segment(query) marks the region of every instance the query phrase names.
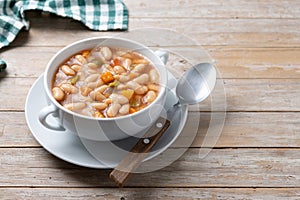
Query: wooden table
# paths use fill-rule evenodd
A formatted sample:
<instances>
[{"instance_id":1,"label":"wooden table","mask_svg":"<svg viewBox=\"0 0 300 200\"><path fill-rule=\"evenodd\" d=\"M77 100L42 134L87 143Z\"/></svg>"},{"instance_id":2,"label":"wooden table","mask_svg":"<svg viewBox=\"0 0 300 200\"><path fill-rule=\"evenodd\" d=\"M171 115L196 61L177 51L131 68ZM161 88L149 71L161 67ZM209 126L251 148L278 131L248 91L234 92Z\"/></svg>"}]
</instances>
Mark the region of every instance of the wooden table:
<instances>
[{"instance_id":1,"label":"wooden table","mask_svg":"<svg viewBox=\"0 0 300 200\"><path fill-rule=\"evenodd\" d=\"M101 170L79 167L56 158L41 147L32 136L25 121L24 110L25 99L30 88L36 79L42 74L49 59L62 47L82 38L117 34L117 32L100 32L90 31L78 22L53 16L42 16L38 14L30 14L31 28L29 32L23 31L11 47L1 50L1 57L8 62L7 74L0 77L0 199L161 199L300 199L300 173L300 100L300 1L290 0L262 0L258 1L236 0L227 1L215 0L144 1L124 0L130 11L129 30L146 27L170 28L186 35L201 44L216 62L221 75L217 78L224 82L227 98L227 115L222 134L210 153L202 160L198 155L208 123L201 123L195 119L193 123L199 123L200 127L197 136L188 151L178 160L169 166L154 172L142 174L134 174L124 188L120 189L108 178L109 170ZM209 121L210 111L205 111L200 113L202 121ZM197 109L188 113L192 120ZM180 47L190 51L192 47L187 45Z\"/></svg>"}]
</instances>

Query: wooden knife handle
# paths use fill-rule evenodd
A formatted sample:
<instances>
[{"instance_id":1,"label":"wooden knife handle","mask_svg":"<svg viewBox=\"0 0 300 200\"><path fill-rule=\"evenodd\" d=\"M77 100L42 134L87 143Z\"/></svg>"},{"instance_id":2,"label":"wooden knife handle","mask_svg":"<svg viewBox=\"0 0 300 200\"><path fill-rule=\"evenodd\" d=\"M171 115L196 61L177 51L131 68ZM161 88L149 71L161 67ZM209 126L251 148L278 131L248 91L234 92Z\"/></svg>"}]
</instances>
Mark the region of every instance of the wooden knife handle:
<instances>
[{"instance_id":1,"label":"wooden knife handle","mask_svg":"<svg viewBox=\"0 0 300 200\"><path fill-rule=\"evenodd\" d=\"M128 179L131 173L135 171L140 164L142 163L143 159L147 156L149 152L161 137L170 125L170 121L164 118L160 117L145 134L142 138L140 138L136 144L131 150L121 161L115 169L110 173L109 177L120 187L123 187L124 184Z\"/></svg>"}]
</instances>

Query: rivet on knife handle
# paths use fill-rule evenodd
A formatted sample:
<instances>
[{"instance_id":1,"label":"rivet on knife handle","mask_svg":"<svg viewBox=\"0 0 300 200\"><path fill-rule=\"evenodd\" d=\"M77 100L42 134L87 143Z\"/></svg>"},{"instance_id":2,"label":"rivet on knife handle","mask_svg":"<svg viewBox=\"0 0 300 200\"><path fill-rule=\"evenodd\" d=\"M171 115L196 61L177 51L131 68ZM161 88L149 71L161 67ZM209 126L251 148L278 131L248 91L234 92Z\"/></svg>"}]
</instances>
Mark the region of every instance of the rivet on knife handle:
<instances>
[{"instance_id":1,"label":"rivet on knife handle","mask_svg":"<svg viewBox=\"0 0 300 200\"><path fill-rule=\"evenodd\" d=\"M145 134L136 144L131 150L121 161L115 169L110 173L109 177L120 187L123 187L124 184L128 179L131 173L135 171L137 168L142 162L152 148L157 142L167 129L170 125L170 121L164 118L160 117L154 124Z\"/></svg>"}]
</instances>

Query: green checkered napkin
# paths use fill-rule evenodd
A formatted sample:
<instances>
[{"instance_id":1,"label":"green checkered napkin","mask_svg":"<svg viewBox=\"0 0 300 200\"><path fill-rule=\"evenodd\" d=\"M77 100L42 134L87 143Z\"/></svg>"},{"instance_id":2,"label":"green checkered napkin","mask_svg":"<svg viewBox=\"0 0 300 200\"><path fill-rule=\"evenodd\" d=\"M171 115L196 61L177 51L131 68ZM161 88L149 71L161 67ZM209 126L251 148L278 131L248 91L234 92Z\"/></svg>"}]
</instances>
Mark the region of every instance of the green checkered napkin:
<instances>
[{"instance_id":1,"label":"green checkered napkin","mask_svg":"<svg viewBox=\"0 0 300 200\"><path fill-rule=\"evenodd\" d=\"M7 46L11 43L22 28L29 29L29 24L24 15L24 11L31 10L40 10L53 13L65 17L69 17L82 22L90 29L103 31L110 30L126 30L128 26L128 11L122 0L0 0L0 48ZM0 73L6 66L5 62L0 57Z\"/></svg>"}]
</instances>

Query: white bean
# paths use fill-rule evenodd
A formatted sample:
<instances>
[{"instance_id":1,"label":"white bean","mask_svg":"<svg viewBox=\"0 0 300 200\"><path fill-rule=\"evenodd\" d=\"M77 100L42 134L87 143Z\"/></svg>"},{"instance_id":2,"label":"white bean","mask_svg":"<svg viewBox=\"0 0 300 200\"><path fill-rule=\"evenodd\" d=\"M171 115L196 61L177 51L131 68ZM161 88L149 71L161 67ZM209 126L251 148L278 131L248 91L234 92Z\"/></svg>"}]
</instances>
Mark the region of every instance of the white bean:
<instances>
[{"instance_id":1,"label":"white bean","mask_svg":"<svg viewBox=\"0 0 300 200\"><path fill-rule=\"evenodd\" d=\"M108 88L110 87L107 85L103 85L95 89L95 91L102 93Z\"/></svg>"},{"instance_id":2,"label":"white bean","mask_svg":"<svg viewBox=\"0 0 300 200\"><path fill-rule=\"evenodd\" d=\"M96 70L92 69L88 69L88 74L97 74L99 72Z\"/></svg>"},{"instance_id":3,"label":"white bean","mask_svg":"<svg viewBox=\"0 0 300 200\"><path fill-rule=\"evenodd\" d=\"M112 103L112 99L108 98L104 100L104 104L105 103L108 105Z\"/></svg>"},{"instance_id":4,"label":"white bean","mask_svg":"<svg viewBox=\"0 0 300 200\"><path fill-rule=\"evenodd\" d=\"M63 65L61 68L62 71L68 76L74 76L76 73L74 70L67 65Z\"/></svg>"},{"instance_id":5,"label":"white bean","mask_svg":"<svg viewBox=\"0 0 300 200\"><path fill-rule=\"evenodd\" d=\"M92 105L95 109L99 110L103 110L107 108L108 105L105 103L93 103Z\"/></svg>"},{"instance_id":6,"label":"white bean","mask_svg":"<svg viewBox=\"0 0 300 200\"><path fill-rule=\"evenodd\" d=\"M142 86L138 88L134 91L137 95L138 94L141 95L146 93L148 91L148 87L146 86Z\"/></svg>"},{"instance_id":7,"label":"white bean","mask_svg":"<svg viewBox=\"0 0 300 200\"><path fill-rule=\"evenodd\" d=\"M139 88L140 86L141 88L141 85L134 81L129 81L126 85L131 89L135 90Z\"/></svg>"},{"instance_id":8,"label":"white bean","mask_svg":"<svg viewBox=\"0 0 300 200\"><path fill-rule=\"evenodd\" d=\"M145 59L136 59L132 61L135 63L133 64L150 64L148 63L150 62Z\"/></svg>"},{"instance_id":9,"label":"white bean","mask_svg":"<svg viewBox=\"0 0 300 200\"><path fill-rule=\"evenodd\" d=\"M81 109L81 114L89 116L91 116L90 109L86 108L85 107L82 111Z\"/></svg>"},{"instance_id":10,"label":"white bean","mask_svg":"<svg viewBox=\"0 0 300 200\"><path fill-rule=\"evenodd\" d=\"M125 104L119 109L119 113L123 115L125 115L129 113L130 104L129 106L129 104Z\"/></svg>"},{"instance_id":11,"label":"white bean","mask_svg":"<svg viewBox=\"0 0 300 200\"><path fill-rule=\"evenodd\" d=\"M76 103L72 103L66 104L63 106L69 110L73 111L78 110L80 110L86 107L86 104L82 102L78 102Z\"/></svg>"},{"instance_id":12,"label":"white bean","mask_svg":"<svg viewBox=\"0 0 300 200\"><path fill-rule=\"evenodd\" d=\"M151 90L156 91L156 92L160 90L160 86L155 84L148 84L147 86L149 90Z\"/></svg>"},{"instance_id":13,"label":"white bean","mask_svg":"<svg viewBox=\"0 0 300 200\"><path fill-rule=\"evenodd\" d=\"M58 87L54 87L52 90L53 97L58 101L60 101L64 99L64 93L62 89Z\"/></svg>"},{"instance_id":14,"label":"white bean","mask_svg":"<svg viewBox=\"0 0 300 200\"><path fill-rule=\"evenodd\" d=\"M92 91L91 93L90 91L90 96L93 100L100 101L104 100L106 97L102 94L100 92Z\"/></svg>"},{"instance_id":15,"label":"white bean","mask_svg":"<svg viewBox=\"0 0 300 200\"><path fill-rule=\"evenodd\" d=\"M79 95L75 95L71 97L72 102L84 102L86 99L86 97Z\"/></svg>"},{"instance_id":16,"label":"white bean","mask_svg":"<svg viewBox=\"0 0 300 200\"><path fill-rule=\"evenodd\" d=\"M92 90L93 89L85 86L81 86L80 89L81 95L86 97L86 96L90 95L89 94Z\"/></svg>"},{"instance_id":17,"label":"white bean","mask_svg":"<svg viewBox=\"0 0 300 200\"><path fill-rule=\"evenodd\" d=\"M124 90L128 88L126 85L121 83L121 85L120 83L117 87L117 90Z\"/></svg>"},{"instance_id":18,"label":"white bean","mask_svg":"<svg viewBox=\"0 0 300 200\"><path fill-rule=\"evenodd\" d=\"M116 53L117 56L122 56L126 54L126 52L122 50L117 50Z\"/></svg>"},{"instance_id":19,"label":"white bean","mask_svg":"<svg viewBox=\"0 0 300 200\"><path fill-rule=\"evenodd\" d=\"M104 69L113 70L111 66L112 65L110 65L106 63L105 63L101 65L101 68Z\"/></svg>"},{"instance_id":20,"label":"white bean","mask_svg":"<svg viewBox=\"0 0 300 200\"><path fill-rule=\"evenodd\" d=\"M110 48L106 47L102 47L100 51L103 56L106 60L110 60L112 57L112 50L111 52Z\"/></svg>"},{"instance_id":21,"label":"white bean","mask_svg":"<svg viewBox=\"0 0 300 200\"><path fill-rule=\"evenodd\" d=\"M81 66L77 64L75 64L70 67L76 72L78 72L81 68Z\"/></svg>"},{"instance_id":22,"label":"white bean","mask_svg":"<svg viewBox=\"0 0 300 200\"><path fill-rule=\"evenodd\" d=\"M99 74L92 74L88 76L85 80L87 83L96 81L99 77Z\"/></svg>"},{"instance_id":23,"label":"white bean","mask_svg":"<svg viewBox=\"0 0 300 200\"><path fill-rule=\"evenodd\" d=\"M60 87L62 90L68 93L69 93L73 94L78 93L78 88L77 87L72 85L73 84L69 84L65 83L64 85L63 83Z\"/></svg>"},{"instance_id":24,"label":"white bean","mask_svg":"<svg viewBox=\"0 0 300 200\"><path fill-rule=\"evenodd\" d=\"M156 93L153 91L148 91L146 95L145 95L143 99L145 101L143 102L150 103L154 101L156 97Z\"/></svg>"},{"instance_id":25,"label":"white bean","mask_svg":"<svg viewBox=\"0 0 300 200\"><path fill-rule=\"evenodd\" d=\"M75 58L79 63L83 65L87 63L87 62L84 56L80 55L76 55Z\"/></svg>"},{"instance_id":26,"label":"white bean","mask_svg":"<svg viewBox=\"0 0 300 200\"><path fill-rule=\"evenodd\" d=\"M85 74L82 72L78 72L77 74L79 78L79 81L84 81L85 79Z\"/></svg>"},{"instance_id":27,"label":"white bean","mask_svg":"<svg viewBox=\"0 0 300 200\"><path fill-rule=\"evenodd\" d=\"M146 65L144 64L139 64L137 65L136 65L132 71L132 73L139 73L143 71L146 67Z\"/></svg>"},{"instance_id":28,"label":"white bean","mask_svg":"<svg viewBox=\"0 0 300 200\"><path fill-rule=\"evenodd\" d=\"M119 81L122 82L126 82L130 80L130 77L125 75L121 75L119 78Z\"/></svg>"},{"instance_id":29,"label":"white bean","mask_svg":"<svg viewBox=\"0 0 300 200\"><path fill-rule=\"evenodd\" d=\"M100 78L99 80L95 82L91 82L87 84L88 87L94 89L97 87L98 87L104 84L103 83L103 82Z\"/></svg>"},{"instance_id":30,"label":"white bean","mask_svg":"<svg viewBox=\"0 0 300 200\"><path fill-rule=\"evenodd\" d=\"M131 59L126 58L123 63L124 68L128 70L130 70L130 67L132 63Z\"/></svg>"},{"instance_id":31,"label":"white bean","mask_svg":"<svg viewBox=\"0 0 300 200\"><path fill-rule=\"evenodd\" d=\"M88 63L87 66L92 69L97 69L98 67L98 65L94 63Z\"/></svg>"},{"instance_id":32,"label":"white bean","mask_svg":"<svg viewBox=\"0 0 300 200\"><path fill-rule=\"evenodd\" d=\"M115 65L113 69L117 74L121 74L125 72L127 71L125 70L124 67L117 65L116 66Z\"/></svg>"},{"instance_id":33,"label":"white bean","mask_svg":"<svg viewBox=\"0 0 300 200\"><path fill-rule=\"evenodd\" d=\"M134 81L140 84L144 84L148 82L149 80L149 75L147 74L143 74L138 77L134 79Z\"/></svg>"},{"instance_id":34,"label":"white bean","mask_svg":"<svg viewBox=\"0 0 300 200\"><path fill-rule=\"evenodd\" d=\"M115 117L118 113L118 112L121 107L121 105L117 103L113 103L113 105L112 103L110 107L109 107L107 111L107 115L110 117Z\"/></svg>"},{"instance_id":35,"label":"white bean","mask_svg":"<svg viewBox=\"0 0 300 200\"><path fill-rule=\"evenodd\" d=\"M113 93L113 94L110 95L111 100L112 98L113 103L118 103L123 105L124 104L128 103L129 101L125 96Z\"/></svg>"},{"instance_id":36,"label":"white bean","mask_svg":"<svg viewBox=\"0 0 300 200\"><path fill-rule=\"evenodd\" d=\"M97 83L96 87L99 87L103 85L104 84L102 80L103 79L98 79L100 80L96 81L96 85Z\"/></svg>"},{"instance_id":37,"label":"white bean","mask_svg":"<svg viewBox=\"0 0 300 200\"><path fill-rule=\"evenodd\" d=\"M88 87L92 89L95 89L97 86L97 82L91 82L87 84Z\"/></svg>"},{"instance_id":38,"label":"white bean","mask_svg":"<svg viewBox=\"0 0 300 200\"><path fill-rule=\"evenodd\" d=\"M89 96L85 97L83 97L81 101L88 102L92 103L93 101L93 99Z\"/></svg>"},{"instance_id":39,"label":"white bean","mask_svg":"<svg viewBox=\"0 0 300 200\"><path fill-rule=\"evenodd\" d=\"M153 83L158 83L159 81L159 75L157 71L158 70L152 69L151 69L149 73L150 77L150 81Z\"/></svg>"}]
</instances>

